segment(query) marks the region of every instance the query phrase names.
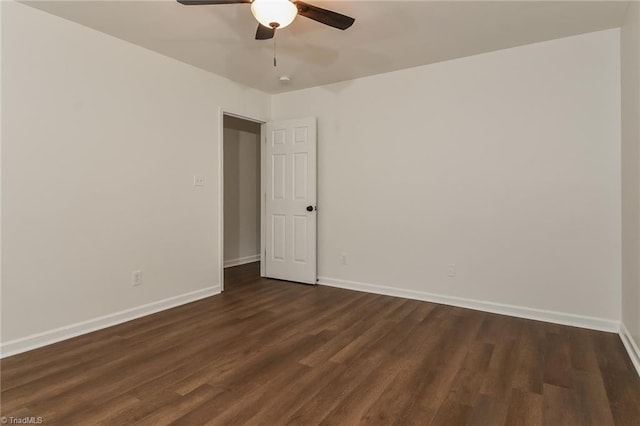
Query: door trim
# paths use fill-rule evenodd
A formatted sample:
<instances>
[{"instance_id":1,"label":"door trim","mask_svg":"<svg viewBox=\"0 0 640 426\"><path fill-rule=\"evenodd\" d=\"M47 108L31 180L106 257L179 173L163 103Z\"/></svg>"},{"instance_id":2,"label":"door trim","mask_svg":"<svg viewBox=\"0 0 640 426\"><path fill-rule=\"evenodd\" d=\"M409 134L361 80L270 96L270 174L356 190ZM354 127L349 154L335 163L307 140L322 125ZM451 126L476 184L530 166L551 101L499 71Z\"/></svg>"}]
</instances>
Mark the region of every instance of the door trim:
<instances>
[{"instance_id":1,"label":"door trim","mask_svg":"<svg viewBox=\"0 0 640 426\"><path fill-rule=\"evenodd\" d=\"M264 182L263 173L264 151L263 145L265 120L250 117L236 113L219 105L218 108L218 154L218 213L219 217L218 224L218 233L219 237L218 248L218 264L219 272L220 292L224 292L224 115L230 116L261 124L260 137L261 171L260 179L261 203L261 231L261 250L260 254L261 268L261 276L264 276L264 200Z\"/></svg>"}]
</instances>

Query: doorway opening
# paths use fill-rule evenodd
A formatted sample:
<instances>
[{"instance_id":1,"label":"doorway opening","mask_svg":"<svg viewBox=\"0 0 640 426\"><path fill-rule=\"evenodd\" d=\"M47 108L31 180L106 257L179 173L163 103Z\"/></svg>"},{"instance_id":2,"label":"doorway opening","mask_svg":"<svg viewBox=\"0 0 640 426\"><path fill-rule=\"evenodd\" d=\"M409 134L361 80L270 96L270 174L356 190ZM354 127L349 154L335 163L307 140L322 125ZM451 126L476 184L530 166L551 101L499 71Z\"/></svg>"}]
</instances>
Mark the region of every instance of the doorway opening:
<instances>
[{"instance_id":1,"label":"doorway opening","mask_svg":"<svg viewBox=\"0 0 640 426\"><path fill-rule=\"evenodd\" d=\"M260 275L261 243L261 122L223 113L222 156L222 181L223 225L222 229L223 243L223 289L242 281L241 276Z\"/></svg>"}]
</instances>

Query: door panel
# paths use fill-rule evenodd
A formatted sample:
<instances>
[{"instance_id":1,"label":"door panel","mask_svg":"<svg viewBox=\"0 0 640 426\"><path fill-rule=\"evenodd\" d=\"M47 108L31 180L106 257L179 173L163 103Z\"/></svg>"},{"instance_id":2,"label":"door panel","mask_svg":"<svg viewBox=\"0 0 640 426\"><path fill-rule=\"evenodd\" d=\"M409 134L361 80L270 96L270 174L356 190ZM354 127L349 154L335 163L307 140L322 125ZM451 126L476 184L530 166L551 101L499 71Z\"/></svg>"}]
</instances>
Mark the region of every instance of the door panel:
<instances>
[{"instance_id":1,"label":"door panel","mask_svg":"<svg viewBox=\"0 0 640 426\"><path fill-rule=\"evenodd\" d=\"M317 224L316 211L316 118L301 119L272 122L266 124L265 157L265 222L266 226L265 239L265 276L310 284L316 284L316 228Z\"/></svg>"},{"instance_id":2,"label":"door panel","mask_svg":"<svg viewBox=\"0 0 640 426\"><path fill-rule=\"evenodd\" d=\"M294 175L293 184L294 188L293 191L293 197L297 200L305 200L309 197L307 193L308 187L307 179L308 173L308 153L296 153L293 157L293 166L294 170L293 175Z\"/></svg>"},{"instance_id":3,"label":"door panel","mask_svg":"<svg viewBox=\"0 0 640 426\"><path fill-rule=\"evenodd\" d=\"M282 154L273 154L272 157L272 192L274 200L285 200L286 186L286 155Z\"/></svg>"},{"instance_id":4,"label":"door panel","mask_svg":"<svg viewBox=\"0 0 640 426\"><path fill-rule=\"evenodd\" d=\"M303 263L308 262L307 249L307 229L308 223L307 216L296 215L293 219L293 237L293 262Z\"/></svg>"}]
</instances>

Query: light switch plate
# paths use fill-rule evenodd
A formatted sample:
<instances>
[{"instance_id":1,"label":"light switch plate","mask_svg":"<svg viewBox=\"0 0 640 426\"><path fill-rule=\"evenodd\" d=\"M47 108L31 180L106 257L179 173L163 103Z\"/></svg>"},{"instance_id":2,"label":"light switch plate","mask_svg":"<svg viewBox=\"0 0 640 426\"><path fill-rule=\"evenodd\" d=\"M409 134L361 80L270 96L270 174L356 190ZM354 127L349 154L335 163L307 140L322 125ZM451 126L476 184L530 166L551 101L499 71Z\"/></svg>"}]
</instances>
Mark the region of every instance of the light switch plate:
<instances>
[{"instance_id":1,"label":"light switch plate","mask_svg":"<svg viewBox=\"0 0 640 426\"><path fill-rule=\"evenodd\" d=\"M205 186L205 181L204 177L194 175L193 178L193 186Z\"/></svg>"}]
</instances>

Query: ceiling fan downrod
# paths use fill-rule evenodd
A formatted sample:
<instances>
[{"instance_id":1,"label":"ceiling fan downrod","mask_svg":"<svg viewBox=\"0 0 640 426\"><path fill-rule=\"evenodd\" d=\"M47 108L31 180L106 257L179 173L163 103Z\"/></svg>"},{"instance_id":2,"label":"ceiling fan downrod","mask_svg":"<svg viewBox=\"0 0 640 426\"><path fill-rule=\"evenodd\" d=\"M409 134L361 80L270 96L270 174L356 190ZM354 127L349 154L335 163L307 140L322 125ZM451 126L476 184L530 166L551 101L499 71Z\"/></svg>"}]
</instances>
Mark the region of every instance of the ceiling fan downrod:
<instances>
[{"instance_id":1,"label":"ceiling fan downrod","mask_svg":"<svg viewBox=\"0 0 640 426\"><path fill-rule=\"evenodd\" d=\"M273 22L269 24L273 29L274 30L273 43L273 66L277 68L277 64L276 53L277 53L276 46L276 39L275 35L276 31L275 30L280 26L277 22Z\"/></svg>"}]
</instances>

